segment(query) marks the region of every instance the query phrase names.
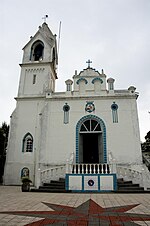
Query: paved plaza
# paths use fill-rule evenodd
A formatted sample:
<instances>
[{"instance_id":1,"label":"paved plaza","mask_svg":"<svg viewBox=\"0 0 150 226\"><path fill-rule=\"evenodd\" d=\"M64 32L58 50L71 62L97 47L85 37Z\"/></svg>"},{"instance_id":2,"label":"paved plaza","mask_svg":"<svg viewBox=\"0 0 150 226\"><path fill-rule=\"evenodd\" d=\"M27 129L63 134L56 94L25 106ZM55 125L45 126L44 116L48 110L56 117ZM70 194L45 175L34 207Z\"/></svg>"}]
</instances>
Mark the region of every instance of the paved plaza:
<instances>
[{"instance_id":1,"label":"paved plaza","mask_svg":"<svg viewBox=\"0 0 150 226\"><path fill-rule=\"evenodd\" d=\"M22 226L26 225L30 226L55 225L73 226L78 225L84 226L101 225L107 226L111 225L116 226L123 225L127 226L138 225L150 225L150 194L127 194L105 193L87 193L43 193L21 192L21 188L18 186L0 186L0 226L11 226Z\"/></svg>"}]
</instances>

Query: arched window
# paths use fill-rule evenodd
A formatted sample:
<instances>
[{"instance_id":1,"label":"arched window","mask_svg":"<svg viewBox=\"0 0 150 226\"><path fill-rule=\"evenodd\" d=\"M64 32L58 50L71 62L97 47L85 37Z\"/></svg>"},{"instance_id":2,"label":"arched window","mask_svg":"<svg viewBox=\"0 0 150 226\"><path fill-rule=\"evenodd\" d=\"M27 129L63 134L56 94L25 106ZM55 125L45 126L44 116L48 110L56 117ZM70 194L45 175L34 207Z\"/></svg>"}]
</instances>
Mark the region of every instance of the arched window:
<instances>
[{"instance_id":1,"label":"arched window","mask_svg":"<svg viewBox=\"0 0 150 226\"><path fill-rule=\"evenodd\" d=\"M86 131L87 132L95 132L93 131L97 132L101 132L100 122L97 121L92 119L90 119L85 121L84 121L81 126L80 130L80 134L81 133Z\"/></svg>"},{"instance_id":2,"label":"arched window","mask_svg":"<svg viewBox=\"0 0 150 226\"><path fill-rule=\"evenodd\" d=\"M44 46L43 42L39 41L37 41L32 45L31 49L31 53L30 60L36 61L43 60L43 56Z\"/></svg>"},{"instance_id":3,"label":"arched window","mask_svg":"<svg viewBox=\"0 0 150 226\"><path fill-rule=\"evenodd\" d=\"M33 138L31 134L29 133L28 133L24 136L23 141L23 146L22 151L25 152L32 152L33 150Z\"/></svg>"}]
</instances>

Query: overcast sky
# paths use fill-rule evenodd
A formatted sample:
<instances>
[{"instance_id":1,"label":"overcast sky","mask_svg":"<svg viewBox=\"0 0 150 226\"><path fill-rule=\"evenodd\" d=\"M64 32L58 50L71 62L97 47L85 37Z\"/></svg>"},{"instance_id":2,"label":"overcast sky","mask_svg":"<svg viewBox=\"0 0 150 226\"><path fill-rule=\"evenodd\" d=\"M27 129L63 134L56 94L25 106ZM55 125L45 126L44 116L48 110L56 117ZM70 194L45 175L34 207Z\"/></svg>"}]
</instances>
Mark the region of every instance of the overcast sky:
<instances>
[{"instance_id":1,"label":"overcast sky","mask_svg":"<svg viewBox=\"0 0 150 226\"><path fill-rule=\"evenodd\" d=\"M9 124L10 116L15 107L16 103L14 99L17 95L20 72L20 68L19 64L22 60L22 49L24 46L35 33L43 22L42 17L46 14L49 16L47 22L53 33L58 35L60 21L62 22L59 54L58 77L56 91L65 91L65 80L73 76L76 69L78 72L87 67L86 62L88 59L92 60L92 67L99 71L103 68L106 75L115 79L115 89L127 89L130 85L134 85L140 94L137 103L138 103L139 117L141 136L141 140L144 140L144 137L150 129L150 114L147 112L150 111L150 0L39 0L27 0L23 1L19 0L0 0L0 26L1 30L0 45L0 124L5 121Z\"/></svg>"}]
</instances>

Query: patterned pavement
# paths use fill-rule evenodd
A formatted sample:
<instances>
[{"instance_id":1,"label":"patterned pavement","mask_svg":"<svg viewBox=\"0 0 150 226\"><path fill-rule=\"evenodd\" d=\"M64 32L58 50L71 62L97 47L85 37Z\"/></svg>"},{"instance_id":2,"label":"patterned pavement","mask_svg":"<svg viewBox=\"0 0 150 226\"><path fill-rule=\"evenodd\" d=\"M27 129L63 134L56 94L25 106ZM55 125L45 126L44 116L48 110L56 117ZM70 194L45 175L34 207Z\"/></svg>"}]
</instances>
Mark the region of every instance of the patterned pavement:
<instances>
[{"instance_id":1,"label":"patterned pavement","mask_svg":"<svg viewBox=\"0 0 150 226\"><path fill-rule=\"evenodd\" d=\"M127 226L146 225L150 225L150 194L116 194L111 193L87 194L55 193L41 193L21 192L21 187L11 186L0 186L0 226L10 225L13 226L41 226L45 225L66 226L73 226L77 225L86 226L95 226L99 225L106 226L120 226L122 225Z\"/></svg>"}]
</instances>

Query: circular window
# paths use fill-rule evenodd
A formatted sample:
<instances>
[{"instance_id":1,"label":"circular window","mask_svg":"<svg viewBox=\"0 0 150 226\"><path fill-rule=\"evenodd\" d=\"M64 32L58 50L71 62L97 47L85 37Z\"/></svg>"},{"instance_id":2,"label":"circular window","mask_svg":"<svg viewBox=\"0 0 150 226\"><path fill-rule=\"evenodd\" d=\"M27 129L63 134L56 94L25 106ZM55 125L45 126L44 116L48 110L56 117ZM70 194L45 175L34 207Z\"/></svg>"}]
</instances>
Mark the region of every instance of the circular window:
<instances>
[{"instance_id":1,"label":"circular window","mask_svg":"<svg viewBox=\"0 0 150 226\"><path fill-rule=\"evenodd\" d=\"M67 112L70 110L70 106L67 104L66 103L63 107L63 109L66 113Z\"/></svg>"},{"instance_id":2,"label":"circular window","mask_svg":"<svg viewBox=\"0 0 150 226\"><path fill-rule=\"evenodd\" d=\"M111 109L115 111L116 110L118 109L118 105L114 103L111 105Z\"/></svg>"}]
</instances>

